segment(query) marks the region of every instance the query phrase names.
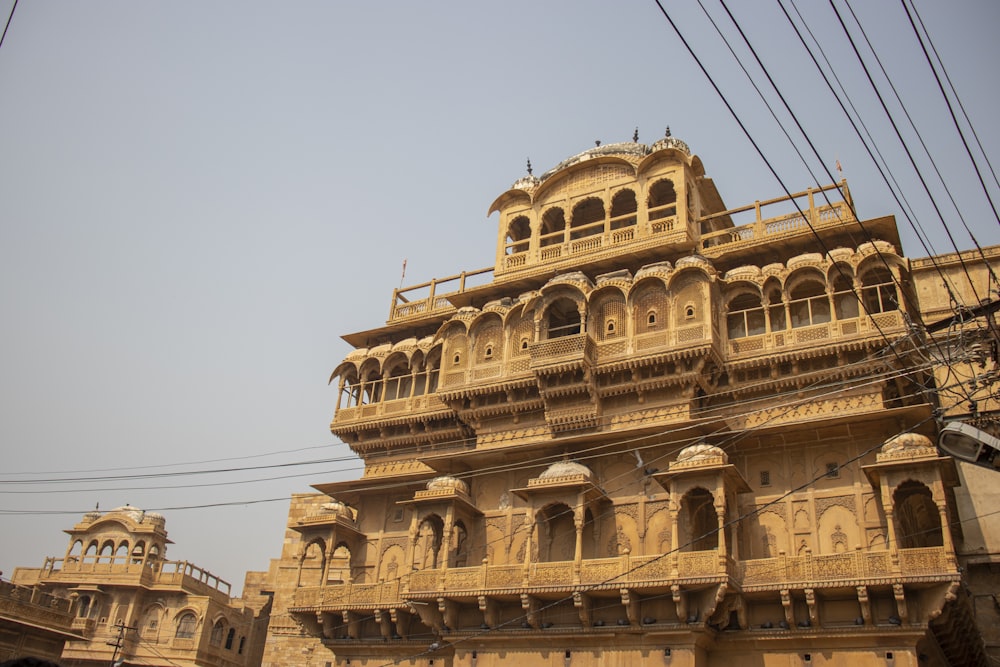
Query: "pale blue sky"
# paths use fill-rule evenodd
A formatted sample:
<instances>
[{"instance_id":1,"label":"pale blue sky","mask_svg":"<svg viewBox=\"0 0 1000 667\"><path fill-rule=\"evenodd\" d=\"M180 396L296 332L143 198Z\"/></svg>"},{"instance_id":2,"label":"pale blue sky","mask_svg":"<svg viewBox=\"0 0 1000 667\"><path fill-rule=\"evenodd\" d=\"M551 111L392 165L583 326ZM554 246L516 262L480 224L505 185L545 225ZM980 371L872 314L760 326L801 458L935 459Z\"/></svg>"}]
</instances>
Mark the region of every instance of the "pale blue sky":
<instances>
[{"instance_id":1,"label":"pale blue sky","mask_svg":"<svg viewBox=\"0 0 1000 667\"><path fill-rule=\"evenodd\" d=\"M495 220L486 218L488 204L522 174L529 155L538 174L594 143L629 140L636 125L645 144L660 138L666 124L700 156L730 208L783 194L652 2L381 2L20 2L0 54L0 426L5 480L30 478L20 473L145 466L283 452L224 465L272 464L345 455L327 430L336 397L326 378L348 351L339 335L372 328L385 321L405 257L408 284L490 265L494 258ZM335 463L246 474L138 481L139 490L102 490L123 484L0 484L0 510L71 510L64 515L0 515L0 570L40 565L45 556L63 554L66 529L98 501L104 510L127 502L147 508L287 497L314 482L359 476L357 463ZM898 213L896 206L773 2L730 3L831 168L838 157L863 217ZM983 246L1000 242L1000 229L981 192L897 1L853 3ZM991 1L916 2L991 159L999 155L1000 131L996 123L999 7ZM172 558L191 560L240 586L245 569L262 569L280 553L287 501L215 509L166 511ZM813 184L693 2L665 4L792 190ZM799 1L813 31L819 36L939 252L950 250L826 3ZM155 485L203 484L301 472L306 476L263 483L180 489L150 489ZM949 207L945 216L963 249L972 245ZM900 219L907 255L926 254ZM715 0L704 0L715 17L725 18ZM12 1L1 0L0 15L6 20Z\"/></svg>"}]
</instances>

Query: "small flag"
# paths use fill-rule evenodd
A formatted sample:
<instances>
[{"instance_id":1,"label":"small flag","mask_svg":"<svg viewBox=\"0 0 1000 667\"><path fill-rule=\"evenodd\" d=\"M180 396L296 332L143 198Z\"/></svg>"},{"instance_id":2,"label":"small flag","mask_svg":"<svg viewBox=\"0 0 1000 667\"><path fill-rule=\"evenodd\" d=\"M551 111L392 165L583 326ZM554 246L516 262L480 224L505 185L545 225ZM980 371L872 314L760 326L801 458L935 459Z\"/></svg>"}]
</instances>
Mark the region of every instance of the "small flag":
<instances>
[{"instance_id":1,"label":"small flag","mask_svg":"<svg viewBox=\"0 0 1000 667\"><path fill-rule=\"evenodd\" d=\"M843 173L842 167L840 162L838 158L836 161L836 169L838 172L838 174L842 175Z\"/></svg>"},{"instance_id":2,"label":"small flag","mask_svg":"<svg viewBox=\"0 0 1000 667\"><path fill-rule=\"evenodd\" d=\"M403 282L405 278L405 274L407 265L407 259L404 258L402 265L401 279L400 284L400 288L402 288Z\"/></svg>"}]
</instances>

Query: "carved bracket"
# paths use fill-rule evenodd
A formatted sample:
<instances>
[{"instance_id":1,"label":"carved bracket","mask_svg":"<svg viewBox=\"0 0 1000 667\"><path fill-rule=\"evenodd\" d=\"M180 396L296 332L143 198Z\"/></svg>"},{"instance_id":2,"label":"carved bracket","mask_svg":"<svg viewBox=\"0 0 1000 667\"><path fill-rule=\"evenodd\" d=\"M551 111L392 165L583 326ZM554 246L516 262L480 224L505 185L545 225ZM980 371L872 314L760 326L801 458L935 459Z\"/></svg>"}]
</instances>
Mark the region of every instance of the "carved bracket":
<instances>
[{"instance_id":1,"label":"carved bracket","mask_svg":"<svg viewBox=\"0 0 1000 667\"><path fill-rule=\"evenodd\" d=\"M905 597L905 591L903 585L898 583L893 585L893 592L896 602L898 616L905 625L909 619L907 605Z\"/></svg>"},{"instance_id":2,"label":"carved bracket","mask_svg":"<svg viewBox=\"0 0 1000 667\"><path fill-rule=\"evenodd\" d=\"M496 600L483 596L478 596L478 606L483 615L484 623L491 628L497 628L500 624L499 606Z\"/></svg>"},{"instance_id":3,"label":"carved bracket","mask_svg":"<svg viewBox=\"0 0 1000 667\"><path fill-rule=\"evenodd\" d=\"M858 586L856 590L862 618L865 625L871 625L871 610L867 587L865 586Z\"/></svg>"},{"instance_id":4,"label":"carved bracket","mask_svg":"<svg viewBox=\"0 0 1000 667\"><path fill-rule=\"evenodd\" d=\"M592 615L592 598L588 595L578 591L573 593L573 602L578 611L580 620L584 628L590 628L593 622Z\"/></svg>"},{"instance_id":5,"label":"carved bracket","mask_svg":"<svg viewBox=\"0 0 1000 667\"><path fill-rule=\"evenodd\" d=\"M629 623L637 626L640 622L640 607L638 595L632 596L628 589L622 588L620 592L622 603L625 608Z\"/></svg>"},{"instance_id":6,"label":"carved bracket","mask_svg":"<svg viewBox=\"0 0 1000 667\"><path fill-rule=\"evenodd\" d=\"M521 594L521 606L525 613L526 623L530 626L536 629L540 628L540 620L538 616L538 612L539 604L538 599L526 594Z\"/></svg>"}]
</instances>

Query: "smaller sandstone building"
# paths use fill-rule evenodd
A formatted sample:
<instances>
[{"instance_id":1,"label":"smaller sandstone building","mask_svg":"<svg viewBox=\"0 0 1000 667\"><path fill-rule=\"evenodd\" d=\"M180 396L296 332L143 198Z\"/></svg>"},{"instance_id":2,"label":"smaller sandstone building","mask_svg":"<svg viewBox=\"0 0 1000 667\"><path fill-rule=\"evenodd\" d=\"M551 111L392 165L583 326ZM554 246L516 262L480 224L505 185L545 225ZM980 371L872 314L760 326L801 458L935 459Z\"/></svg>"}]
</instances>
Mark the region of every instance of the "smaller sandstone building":
<instances>
[{"instance_id":1,"label":"smaller sandstone building","mask_svg":"<svg viewBox=\"0 0 1000 667\"><path fill-rule=\"evenodd\" d=\"M21 590L48 601L52 609L68 616L69 635L59 659L63 665L104 667L119 659L126 664L181 666L243 667L260 664L270 607L269 598L237 599L230 597L230 584L191 562L166 560L168 540L164 516L127 505L108 512L90 511L69 531L70 540L64 557L47 557L42 568L16 568L12 582ZM8 657L38 653L25 646Z\"/></svg>"}]
</instances>

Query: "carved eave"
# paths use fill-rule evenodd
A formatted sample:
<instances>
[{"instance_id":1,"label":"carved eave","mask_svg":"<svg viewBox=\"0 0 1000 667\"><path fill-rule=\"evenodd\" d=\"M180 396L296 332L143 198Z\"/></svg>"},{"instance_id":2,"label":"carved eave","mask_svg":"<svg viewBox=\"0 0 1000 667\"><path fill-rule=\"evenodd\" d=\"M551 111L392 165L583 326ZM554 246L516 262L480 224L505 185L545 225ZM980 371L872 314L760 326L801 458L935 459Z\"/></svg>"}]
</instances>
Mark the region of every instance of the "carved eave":
<instances>
[{"instance_id":1,"label":"carved eave","mask_svg":"<svg viewBox=\"0 0 1000 667\"><path fill-rule=\"evenodd\" d=\"M862 466L862 470L877 493L880 488L882 475L888 472L910 469L916 470L929 467L938 470L942 480L947 487L960 486L956 463L951 457L931 456L916 457L905 455L889 457L880 453L879 460L874 464Z\"/></svg>"},{"instance_id":2,"label":"carved eave","mask_svg":"<svg viewBox=\"0 0 1000 667\"><path fill-rule=\"evenodd\" d=\"M483 514L475 505L470 496L455 488L446 488L442 489L428 489L417 491L412 499L397 501L397 505L420 507L426 505L443 503L456 505L468 514L479 516Z\"/></svg>"},{"instance_id":3,"label":"carved eave","mask_svg":"<svg viewBox=\"0 0 1000 667\"><path fill-rule=\"evenodd\" d=\"M410 485L423 484L436 475L435 471L420 462L411 461L397 463L410 469L398 471L383 475L370 475L357 479L340 482L322 483L311 485L317 491L331 497L356 506L367 493L380 493L389 488L404 487ZM385 464L389 466L398 464Z\"/></svg>"},{"instance_id":4,"label":"carved eave","mask_svg":"<svg viewBox=\"0 0 1000 667\"><path fill-rule=\"evenodd\" d=\"M323 527L334 527L338 535L349 535L356 538L366 538L365 534L361 532L353 521L333 513L306 516L290 525L288 527L297 532L302 533L312 529Z\"/></svg>"},{"instance_id":5,"label":"carved eave","mask_svg":"<svg viewBox=\"0 0 1000 667\"><path fill-rule=\"evenodd\" d=\"M575 474L558 477L529 479L528 486L510 490L523 499L528 500L535 496L557 493L570 492L582 494L586 502L590 502L602 500L610 501L605 492L584 474Z\"/></svg>"},{"instance_id":6,"label":"carved eave","mask_svg":"<svg viewBox=\"0 0 1000 667\"><path fill-rule=\"evenodd\" d=\"M668 470L655 472L651 476L669 493L671 481L683 477L721 475L726 490L738 493L747 493L753 491L749 485L738 470L735 465L726 463L705 463L697 460L687 463L672 462Z\"/></svg>"}]
</instances>

